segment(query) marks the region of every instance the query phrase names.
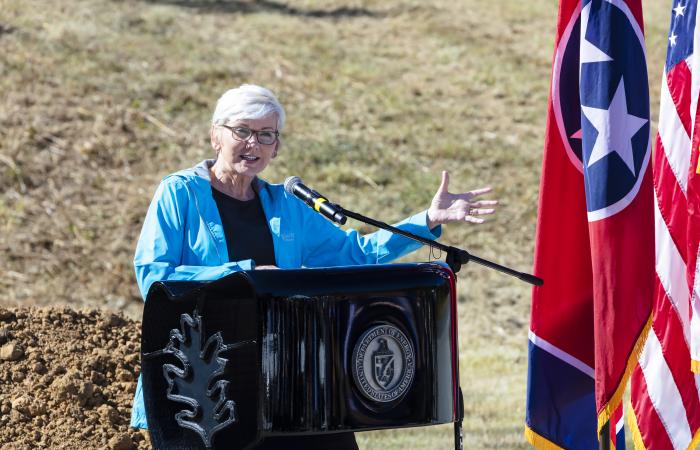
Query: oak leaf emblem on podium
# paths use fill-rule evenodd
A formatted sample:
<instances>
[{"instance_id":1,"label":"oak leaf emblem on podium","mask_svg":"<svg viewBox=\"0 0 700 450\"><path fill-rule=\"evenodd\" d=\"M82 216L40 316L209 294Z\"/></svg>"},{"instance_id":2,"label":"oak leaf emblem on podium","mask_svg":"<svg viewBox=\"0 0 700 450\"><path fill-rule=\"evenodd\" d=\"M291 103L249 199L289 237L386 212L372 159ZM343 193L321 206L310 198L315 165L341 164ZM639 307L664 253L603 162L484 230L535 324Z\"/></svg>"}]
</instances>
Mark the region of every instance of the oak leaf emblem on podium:
<instances>
[{"instance_id":1,"label":"oak leaf emblem on podium","mask_svg":"<svg viewBox=\"0 0 700 450\"><path fill-rule=\"evenodd\" d=\"M175 418L179 426L192 430L199 435L207 448L212 448L212 440L216 433L237 421L236 403L226 397L229 381L219 378L224 374L228 360L220 354L249 342L225 345L220 331L215 333L203 343L204 335L201 316L195 311L192 316L182 313L180 320L180 329L171 329L169 341L162 353L174 355L181 362L182 368L175 364L163 364L163 373L168 383L167 399L184 404L188 407L176 413Z\"/></svg>"}]
</instances>

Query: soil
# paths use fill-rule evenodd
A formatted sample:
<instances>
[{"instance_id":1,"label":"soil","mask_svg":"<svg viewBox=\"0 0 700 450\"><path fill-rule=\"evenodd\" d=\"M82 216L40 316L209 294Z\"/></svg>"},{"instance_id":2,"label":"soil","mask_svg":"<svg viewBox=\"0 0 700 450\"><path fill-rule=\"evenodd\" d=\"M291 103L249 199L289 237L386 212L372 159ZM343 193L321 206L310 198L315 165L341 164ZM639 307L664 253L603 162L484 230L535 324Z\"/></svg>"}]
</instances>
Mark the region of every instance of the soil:
<instances>
[{"instance_id":1,"label":"soil","mask_svg":"<svg viewBox=\"0 0 700 450\"><path fill-rule=\"evenodd\" d=\"M53 307L49 308L0 308L0 448L5 450L46 448L57 449L99 449L122 450L150 448L146 432L129 428L130 410L139 370L140 324L121 315L97 310L76 310L68 308Z\"/></svg>"}]
</instances>

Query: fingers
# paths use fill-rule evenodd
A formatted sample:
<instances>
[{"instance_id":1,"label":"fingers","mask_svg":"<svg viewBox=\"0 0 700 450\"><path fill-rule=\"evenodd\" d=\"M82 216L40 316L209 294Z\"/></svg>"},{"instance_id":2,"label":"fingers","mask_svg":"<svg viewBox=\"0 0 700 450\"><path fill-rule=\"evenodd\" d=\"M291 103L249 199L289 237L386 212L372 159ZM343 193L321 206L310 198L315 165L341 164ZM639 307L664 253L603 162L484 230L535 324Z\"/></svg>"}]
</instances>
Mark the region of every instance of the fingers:
<instances>
[{"instance_id":1,"label":"fingers","mask_svg":"<svg viewBox=\"0 0 700 450\"><path fill-rule=\"evenodd\" d=\"M469 216L484 215L489 215L494 213L496 209L488 208L470 208L469 215Z\"/></svg>"},{"instance_id":2,"label":"fingers","mask_svg":"<svg viewBox=\"0 0 700 450\"><path fill-rule=\"evenodd\" d=\"M488 200L472 201L472 199L478 196L488 193L492 191L492 187L486 187L478 189L462 193L456 194L452 194L456 197L464 200L469 202L470 204L474 204L480 202L484 202L483 205L494 205L498 204L498 200Z\"/></svg>"},{"instance_id":3,"label":"fingers","mask_svg":"<svg viewBox=\"0 0 700 450\"><path fill-rule=\"evenodd\" d=\"M468 212L464 219L467 222L478 224L483 224L486 220L483 218L476 216L489 215L494 214L496 208L475 208L476 204L494 204L498 201L479 201L481 202L476 202L471 205Z\"/></svg>"},{"instance_id":4,"label":"fingers","mask_svg":"<svg viewBox=\"0 0 700 450\"><path fill-rule=\"evenodd\" d=\"M490 187L483 187L485 188L476 189L468 192L466 193L472 196L476 196L484 194L492 191L492 188Z\"/></svg>"},{"instance_id":5,"label":"fingers","mask_svg":"<svg viewBox=\"0 0 700 450\"><path fill-rule=\"evenodd\" d=\"M490 206L494 206L499 204L499 200L480 200L478 201L470 202L470 205L473 207Z\"/></svg>"},{"instance_id":6,"label":"fingers","mask_svg":"<svg viewBox=\"0 0 700 450\"><path fill-rule=\"evenodd\" d=\"M438 192L448 192L449 176L449 172L447 171L442 171L442 178L440 186L438 190Z\"/></svg>"},{"instance_id":7,"label":"fingers","mask_svg":"<svg viewBox=\"0 0 700 450\"><path fill-rule=\"evenodd\" d=\"M476 224L483 224L486 220L483 218L477 216L494 214L495 209L489 208L470 208L469 214L464 217L464 221Z\"/></svg>"},{"instance_id":8,"label":"fingers","mask_svg":"<svg viewBox=\"0 0 700 450\"><path fill-rule=\"evenodd\" d=\"M481 224L485 222L485 219L480 218L471 216L466 216L464 219L465 223L466 222L477 224Z\"/></svg>"}]
</instances>

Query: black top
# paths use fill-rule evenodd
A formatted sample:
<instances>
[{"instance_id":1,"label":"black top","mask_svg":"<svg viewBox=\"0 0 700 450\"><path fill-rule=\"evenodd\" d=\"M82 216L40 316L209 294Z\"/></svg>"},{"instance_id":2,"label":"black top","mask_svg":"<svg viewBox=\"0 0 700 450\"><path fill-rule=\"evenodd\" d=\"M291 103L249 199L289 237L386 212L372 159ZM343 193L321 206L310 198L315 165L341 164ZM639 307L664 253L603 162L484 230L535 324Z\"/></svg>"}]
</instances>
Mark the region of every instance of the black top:
<instances>
[{"instance_id":1,"label":"black top","mask_svg":"<svg viewBox=\"0 0 700 450\"><path fill-rule=\"evenodd\" d=\"M258 196L248 201L241 201L212 188L213 197L217 205L222 222L229 255L229 261L237 261L249 259L254 260L256 265L276 265L272 236ZM358 450L353 432L323 435L318 435L270 438L255 446L255 450L325 450L331 448L335 450Z\"/></svg>"},{"instance_id":2,"label":"black top","mask_svg":"<svg viewBox=\"0 0 700 450\"><path fill-rule=\"evenodd\" d=\"M254 199L247 201L238 200L213 188L212 189L213 197L217 205L222 222L224 232L226 239L229 257L229 261L238 261L252 259L256 265L276 265L272 236L260 201L257 195Z\"/></svg>"}]
</instances>

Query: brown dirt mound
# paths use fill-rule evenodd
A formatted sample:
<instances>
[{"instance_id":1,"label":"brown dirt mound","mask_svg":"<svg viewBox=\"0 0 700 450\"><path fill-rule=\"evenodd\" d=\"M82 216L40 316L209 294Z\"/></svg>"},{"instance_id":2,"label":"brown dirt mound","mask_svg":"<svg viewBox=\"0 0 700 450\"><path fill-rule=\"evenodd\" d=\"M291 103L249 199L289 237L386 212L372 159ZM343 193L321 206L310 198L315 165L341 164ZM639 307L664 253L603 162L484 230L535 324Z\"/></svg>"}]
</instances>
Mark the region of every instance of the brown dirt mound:
<instances>
[{"instance_id":1,"label":"brown dirt mound","mask_svg":"<svg viewBox=\"0 0 700 450\"><path fill-rule=\"evenodd\" d=\"M149 449L147 434L128 428L131 404L140 367L139 354L140 324L116 314L94 310L77 311L67 308L28 308L0 309L0 448L9 450L44 448L67 449Z\"/></svg>"}]
</instances>

